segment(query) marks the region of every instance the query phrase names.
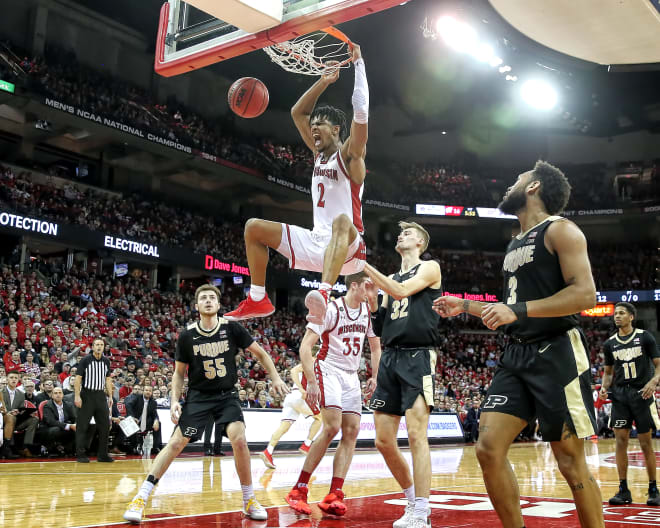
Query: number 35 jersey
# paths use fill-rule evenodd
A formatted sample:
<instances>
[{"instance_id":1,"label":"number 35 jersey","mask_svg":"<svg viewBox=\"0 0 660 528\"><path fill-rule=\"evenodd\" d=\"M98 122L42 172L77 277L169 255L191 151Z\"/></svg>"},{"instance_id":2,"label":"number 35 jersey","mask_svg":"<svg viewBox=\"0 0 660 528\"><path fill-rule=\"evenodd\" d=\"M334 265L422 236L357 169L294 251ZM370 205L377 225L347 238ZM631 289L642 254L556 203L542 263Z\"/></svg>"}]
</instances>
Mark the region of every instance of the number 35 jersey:
<instances>
[{"instance_id":1,"label":"number 35 jersey","mask_svg":"<svg viewBox=\"0 0 660 528\"><path fill-rule=\"evenodd\" d=\"M618 387L626 385L636 389L642 389L654 375L655 368L653 364L653 358L660 358L655 339L649 332L639 329L634 329L632 333L626 336L621 336L617 333L605 341L603 348L606 366L614 366L614 375L613 386Z\"/></svg>"},{"instance_id":2,"label":"number 35 jersey","mask_svg":"<svg viewBox=\"0 0 660 528\"><path fill-rule=\"evenodd\" d=\"M555 221L564 221L561 216L550 216L535 226L513 238L508 245L503 265L504 291L503 302L507 304L536 300L551 296L566 287L557 254L551 254L545 246L545 238L547 230ZM505 332L527 340L539 339L557 336L578 325L577 314L563 317L543 318L529 318L522 324L518 321L505 326Z\"/></svg>"},{"instance_id":3,"label":"number 35 jersey","mask_svg":"<svg viewBox=\"0 0 660 528\"><path fill-rule=\"evenodd\" d=\"M308 323L307 328L321 336L321 344L317 356L317 360L325 360L328 364L346 371L357 372L360 367L361 354L364 346L365 337L375 337L371 324L370 312L367 303L363 302L355 309L348 308L343 297L329 303L323 325Z\"/></svg>"},{"instance_id":4,"label":"number 35 jersey","mask_svg":"<svg viewBox=\"0 0 660 528\"><path fill-rule=\"evenodd\" d=\"M237 372L235 360L238 350L248 348L254 341L251 335L238 323L228 321L220 317L217 325L214 329L207 331L201 328L199 321L188 325L180 335L176 347L175 360L189 365L188 370L189 388L204 392L218 392L232 390L237 380Z\"/></svg>"}]
</instances>

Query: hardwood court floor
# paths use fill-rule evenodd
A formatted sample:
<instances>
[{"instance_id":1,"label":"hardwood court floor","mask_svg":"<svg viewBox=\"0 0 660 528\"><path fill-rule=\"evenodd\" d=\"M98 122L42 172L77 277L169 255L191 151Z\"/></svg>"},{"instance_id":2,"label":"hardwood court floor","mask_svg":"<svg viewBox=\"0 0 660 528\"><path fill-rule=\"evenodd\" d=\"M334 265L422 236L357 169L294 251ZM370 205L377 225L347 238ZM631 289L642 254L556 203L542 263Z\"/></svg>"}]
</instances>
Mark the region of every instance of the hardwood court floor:
<instances>
[{"instance_id":1,"label":"hardwood court floor","mask_svg":"<svg viewBox=\"0 0 660 528\"><path fill-rule=\"evenodd\" d=\"M231 457L220 458L189 456L176 459L153 494L146 511L149 527L178 527L187 526L231 528L301 527L386 528L402 514L402 494L377 451L356 452L344 489L347 496L348 512L344 518L323 518L319 509L314 506L312 517L297 516L285 505L284 496L295 482L304 460L302 455L276 452L276 470L267 470L257 455L252 458L253 481L258 499L268 508L268 522L256 522L242 519L240 487ZM0 466L0 526L11 528L51 528L120 525L125 507L144 478L150 461L117 457L115 464L79 464L74 461L3 462ZM498 527L499 523L487 498L473 446L451 445L432 448L432 522L434 527ZM510 452L510 459L518 478L527 528L565 528L579 526L569 490L556 468L550 448L544 443L514 444ZM644 507L647 477L638 443L631 439L629 481L636 505L620 508L606 507L606 527L611 528L645 526L660 526L660 508ZM614 456L614 440L602 440L596 443L587 441L585 447L592 472L600 484L605 501L616 492L618 484ZM326 493L332 472L332 455L325 457L312 479L310 501L320 501Z\"/></svg>"}]
</instances>

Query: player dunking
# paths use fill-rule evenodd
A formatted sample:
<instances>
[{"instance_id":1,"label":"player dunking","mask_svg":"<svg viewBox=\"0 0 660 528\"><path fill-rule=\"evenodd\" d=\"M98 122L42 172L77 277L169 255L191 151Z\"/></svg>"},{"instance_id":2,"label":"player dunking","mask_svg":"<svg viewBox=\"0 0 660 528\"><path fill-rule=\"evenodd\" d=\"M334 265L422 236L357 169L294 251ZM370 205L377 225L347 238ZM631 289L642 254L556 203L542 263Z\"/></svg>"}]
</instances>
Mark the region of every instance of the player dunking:
<instances>
[{"instance_id":1,"label":"player dunking","mask_svg":"<svg viewBox=\"0 0 660 528\"><path fill-rule=\"evenodd\" d=\"M281 423L273 434L267 448L262 452L260 456L266 466L271 469L275 469L276 467L272 456L275 448L284 434L289 430L291 426L301 415L306 418L312 418L312 422L306 439L299 449L304 454L308 453L311 445L322 424L321 417L317 411L316 415L305 402L306 392L302 384L302 380L303 368L301 363L291 369L291 377L295 385L294 389L286 397L283 403L282 416Z\"/></svg>"},{"instance_id":2,"label":"player dunking","mask_svg":"<svg viewBox=\"0 0 660 528\"><path fill-rule=\"evenodd\" d=\"M367 337L371 352L372 376L367 382L366 392L369 396L375 388L380 359L380 342L371 329L370 308L366 303L368 277L363 271L346 277L347 296L330 302L322 325L309 324L299 349L305 376L308 405L313 409L320 407L324 428L310 448L298 480L286 497L287 502L296 512L309 514L311 509L307 501L309 479L323 457L332 440L341 428L342 436L334 456L332 480L328 494L319 505L320 510L335 515L344 515L346 511L342 486L352 459L359 430L362 406L361 387L358 373L365 337ZM314 361L311 348L321 337L321 347Z\"/></svg>"},{"instance_id":3,"label":"player dunking","mask_svg":"<svg viewBox=\"0 0 660 528\"><path fill-rule=\"evenodd\" d=\"M614 321L618 331L606 341L603 348L605 359L605 370L599 395L601 399L607 399L610 386L612 405L610 424L614 431L616 440L616 461L620 484L618 493L608 500L611 505L631 504L632 496L627 484L628 455L627 451L631 427L634 420L637 430L639 442L643 452L649 480L647 506L660 506L660 495L656 482L656 457L652 443L652 429L660 429L660 420L655 400L655 390L660 380L660 356L655 339L651 333L633 327L633 322L636 318L636 309L631 303L621 302L615 305Z\"/></svg>"},{"instance_id":4,"label":"player dunking","mask_svg":"<svg viewBox=\"0 0 660 528\"><path fill-rule=\"evenodd\" d=\"M499 205L500 211L518 216L522 231L508 245L503 266L505 303L493 304L443 297L434 302L434 309L444 318L466 312L480 318L491 331L502 326L511 338L500 358L482 410L476 451L488 493L504 528L521 528L523 524L517 481L507 457L510 445L531 420L538 418L543 441L549 441L560 470L572 491L581 527L604 527L600 490L586 463L583 438L594 435L595 420L589 359L584 337L579 329L576 314L595 305L596 293L584 235L575 224L557 215L564 209L569 199L571 187L563 172L551 165L539 160L533 170L521 174Z\"/></svg>"},{"instance_id":5,"label":"player dunking","mask_svg":"<svg viewBox=\"0 0 660 528\"><path fill-rule=\"evenodd\" d=\"M338 276L355 273L363 269L366 252L362 236L364 230L361 215L361 202L366 171L365 162L368 127L369 95L364 62L358 45L354 45L352 51L355 70L355 82L352 100L354 113L349 135L346 139L346 117L341 110L328 106L315 106L318 99L328 86L338 80L339 70L322 76L297 102L291 110L293 120L305 143L314 152L314 166L311 189L313 204L314 227L312 231L298 226L252 218L245 225L246 250L251 279L251 288L248 296L234 311L226 313L224 317L233 321L270 315L276 310L266 295L265 282L269 248L273 248L288 259L292 269L322 272L322 282L319 290L311 291L304 300L309 311L308 320L318 325L323 322L330 291Z\"/></svg>"},{"instance_id":6,"label":"player dunking","mask_svg":"<svg viewBox=\"0 0 660 528\"><path fill-rule=\"evenodd\" d=\"M429 500L431 480L431 460L427 434L429 414L434 404L434 382L436 359L436 347L439 343L438 316L430 309L432 301L441 295L441 271L437 261L421 261L420 256L427 249L430 238L428 232L419 224L411 222L399 222L400 230L395 250L401 255L400 271L388 278L367 263L365 270L375 285L369 292L372 302L372 311L377 312L374 317L374 328L381 336L384 347L376 390L371 400L376 430L376 446L383 456L392 474L404 491L408 502L404 515L393 524L394 528L425 528L429 526ZM401 416L405 416L409 443L413 462L413 476L396 442ZM377 286L386 292L379 309L376 302Z\"/></svg>"},{"instance_id":7,"label":"player dunking","mask_svg":"<svg viewBox=\"0 0 660 528\"><path fill-rule=\"evenodd\" d=\"M252 487L250 454L245 436L244 418L235 387L237 376L235 357L240 347L254 355L265 368L272 381L274 390L282 396L288 392L270 357L241 325L218 318L220 292L215 286L203 285L198 288L195 294L196 308L200 315L200 321L188 325L178 338L175 357L175 369L172 381L171 420L177 425L167 445L155 459L148 475L137 494L128 506L123 516L125 520L135 523L141 522L146 503L154 488L172 462L189 442L200 438L208 421L209 416L213 416L216 427L216 435L224 435L229 438L234 454L236 470L240 480L243 496L243 513L254 520L267 520L267 512L256 500ZM186 371L188 370L189 388L183 409L180 404Z\"/></svg>"}]
</instances>

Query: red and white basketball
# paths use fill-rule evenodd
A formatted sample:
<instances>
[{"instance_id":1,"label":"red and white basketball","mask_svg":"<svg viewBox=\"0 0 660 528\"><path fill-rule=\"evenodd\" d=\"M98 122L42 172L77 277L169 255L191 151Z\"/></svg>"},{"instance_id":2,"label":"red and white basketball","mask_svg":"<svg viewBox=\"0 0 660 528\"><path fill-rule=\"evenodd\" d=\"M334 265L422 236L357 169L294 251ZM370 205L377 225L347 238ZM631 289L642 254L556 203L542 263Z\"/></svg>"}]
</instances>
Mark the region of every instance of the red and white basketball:
<instances>
[{"instance_id":1,"label":"red and white basketball","mask_svg":"<svg viewBox=\"0 0 660 528\"><path fill-rule=\"evenodd\" d=\"M252 77L246 77L236 80L231 86L228 93L228 99L229 105L233 112L241 117L248 118L253 118L262 114L267 108L269 101L269 93L264 83L257 79Z\"/></svg>"}]
</instances>

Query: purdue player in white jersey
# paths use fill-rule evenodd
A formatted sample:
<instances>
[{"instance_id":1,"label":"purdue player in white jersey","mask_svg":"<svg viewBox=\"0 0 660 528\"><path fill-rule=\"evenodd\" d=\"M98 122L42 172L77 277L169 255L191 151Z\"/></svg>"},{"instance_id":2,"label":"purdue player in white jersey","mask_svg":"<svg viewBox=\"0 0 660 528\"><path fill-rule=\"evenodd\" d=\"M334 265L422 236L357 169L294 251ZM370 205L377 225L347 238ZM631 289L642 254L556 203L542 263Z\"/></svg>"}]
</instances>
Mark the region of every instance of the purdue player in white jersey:
<instances>
[{"instance_id":1,"label":"purdue player in white jersey","mask_svg":"<svg viewBox=\"0 0 660 528\"><path fill-rule=\"evenodd\" d=\"M369 397L375 389L381 352L380 341L371 328L370 307L366 301L367 295L366 285L369 279L363 271L346 277L347 296L330 302L322 325L309 324L300 348L307 393L307 402L312 410L320 406L323 423L323 429L310 448L298 481L286 497L287 502L296 512L308 514L312 511L307 501L308 485L311 474L319 464L332 440L341 428L342 436L334 457L332 479L329 493L318 506L324 512L335 515L344 515L346 511L342 486L351 462L360 425L362 402L361 387L358 373L365 337L368 339L371 352L372 376L367 382L366 392ZM321 338L321 347L316 359L312 358L311 347Z\"/></svg>"},{"instance_id":2,"label":"purdue player in white jersey","mask_svg":"<svg viewBox=\"0 0 660 528\"><path fill-rule=\"evenodd\" d=\"M305 418L312 418L312 421L307 438L299 448L299 451L304 454L308 453L311 445L322 424L320 413L312 411L305 401L306 396L306 392L302 384L303 367L301 363L291 369L291 376L295 386L292 390L286 397L283 403L282 416L280 424L273 434L267 448L259 455L266 466L271 469L276 469L272 455L276 446L283 435L287 433L291 426L301 415Z\"/></svg>"},{"instance_id":3,"label":"purdue player in white jersey","mask_svg":"<svg viewBox=\"0 0 660 528\"><path fill-rule=\"evenodd\" d=\"M366 173L365 161L368 132L368 115L369 95L364 63L359 46L354 44L352 49L355 79L352 101L354 113L348 138L345 113L331 106L316 106L317 100L327 87L339 78L339 70L322 76L313 86L304 93L291 110L293 120L305 143L314 153L315 162L311 185L314 214L314 226L312 230L293 225L252 218L245 225L246 250L251 279L249 296L233 311L226 313L224 317L232 321L269 316L275 309L265 292L265 282L269 248L273 248L288 259L291 268L323 273L320 288L309 293L304 302L309 310L308 321L321 325L324 318L330 292L339 274L346 275L358 272L364 268L366 251L362 236L364 230L361 215L361 201Z\"/></svg>"}]
</instances>

